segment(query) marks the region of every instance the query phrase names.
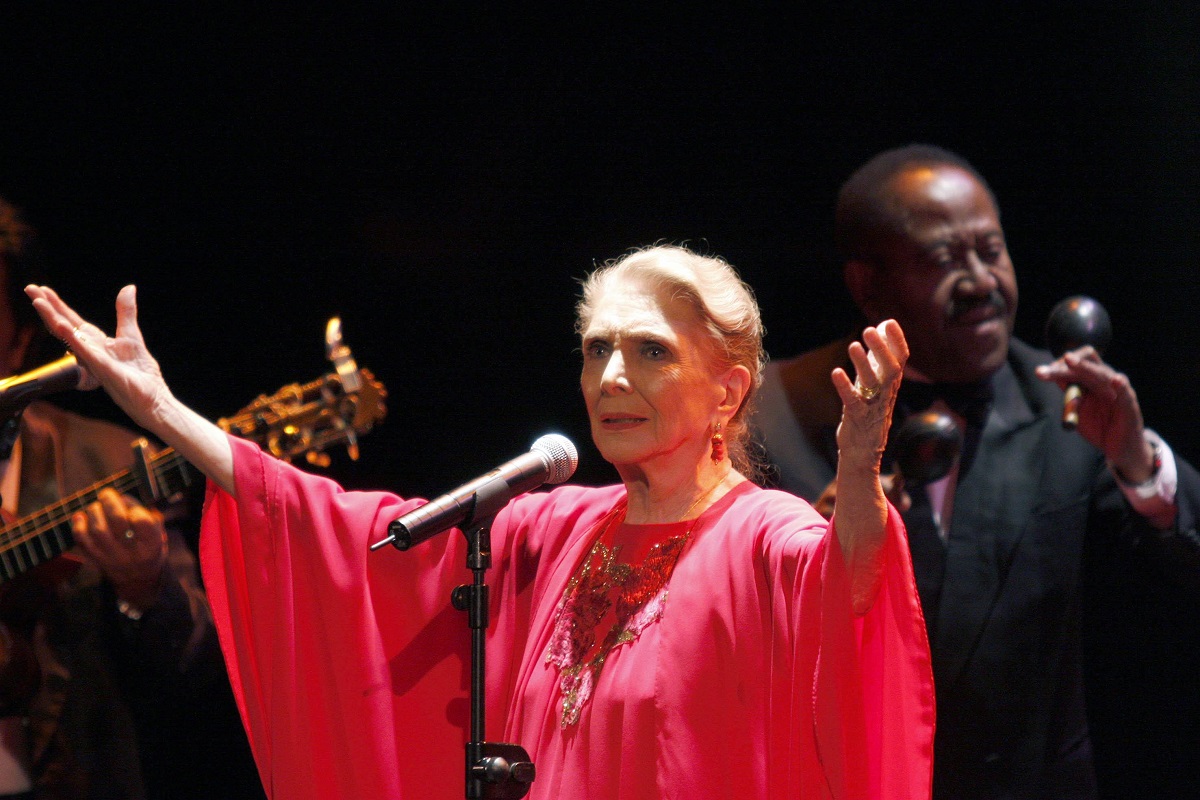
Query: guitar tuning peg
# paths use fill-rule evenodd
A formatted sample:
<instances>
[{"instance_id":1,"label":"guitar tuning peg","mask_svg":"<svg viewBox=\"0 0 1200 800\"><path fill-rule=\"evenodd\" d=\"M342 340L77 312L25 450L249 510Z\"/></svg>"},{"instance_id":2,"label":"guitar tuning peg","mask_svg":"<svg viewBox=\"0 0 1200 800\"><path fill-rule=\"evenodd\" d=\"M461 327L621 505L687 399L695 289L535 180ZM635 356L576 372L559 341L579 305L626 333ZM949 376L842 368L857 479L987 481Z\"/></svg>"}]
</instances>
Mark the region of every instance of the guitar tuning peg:
<instances>
[{"instance_id":1,"label":"guitar tuning peg","mask_svg":"<svg viewBox=\"0 0 1200 800\"><path fill-rule=\"evenodd\" d=\"M347 447L347 452L351 460L356 461L359 459L359 449L357 439L357 435L353 428L348 428L345 432Z\"/></svg>"},{"instance_id":2,"label":"guitar tuning peg","mask_svg":"<svg viewBox=\"0 0 1200 800\"><path fill-rule=\"evenodd\" d=\"M328 320L325 335L327 356L334 366L345 392L350 393L358 392L361 388L361 383L356 363L350 350L343 342L342 338L340 318L335 316Z\"/></svg>"},{"instance_id":3,"label":"guitar tuning peg","mask_svg":"<svg viewBox=\"0 0 1200 800\"><path fill-rule=\"evenodd\" d=\"M318 467L326 468L330 465L331 460L327 453L312 451L306 453L306 460L311 464Z\"/></svg>"}]
</instances>

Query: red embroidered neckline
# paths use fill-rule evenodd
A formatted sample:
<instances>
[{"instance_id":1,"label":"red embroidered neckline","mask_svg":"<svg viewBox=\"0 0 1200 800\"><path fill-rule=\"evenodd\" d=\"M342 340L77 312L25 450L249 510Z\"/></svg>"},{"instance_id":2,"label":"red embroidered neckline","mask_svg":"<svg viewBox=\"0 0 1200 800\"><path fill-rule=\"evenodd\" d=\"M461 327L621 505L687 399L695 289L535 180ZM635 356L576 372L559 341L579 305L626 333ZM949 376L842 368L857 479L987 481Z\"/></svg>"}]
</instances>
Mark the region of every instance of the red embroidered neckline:
<instances>
[{"instance_id":1,"label":"red embroidered neckline","mask_svg":"<svg viewBox=\"0 0 1200 800\"><path fill-rule=\"evenodd\" d=\"M546 662L557 666L560 676L559 688L563 698L561 724L564 728L578 721L582 706L588 702L609 653L617 646L635 641L643 630L661 617L665 609L669 579L698 519L693 520L683 533L667 536L651 546L639 565L619 561L623 547L612 542L625 517L626 505L623 500L598 523L596 540L569 583L557 610L557 619L546 654ZM597 638L608 620L613 622L601 640Z\"/></svg>"}]
</instances>

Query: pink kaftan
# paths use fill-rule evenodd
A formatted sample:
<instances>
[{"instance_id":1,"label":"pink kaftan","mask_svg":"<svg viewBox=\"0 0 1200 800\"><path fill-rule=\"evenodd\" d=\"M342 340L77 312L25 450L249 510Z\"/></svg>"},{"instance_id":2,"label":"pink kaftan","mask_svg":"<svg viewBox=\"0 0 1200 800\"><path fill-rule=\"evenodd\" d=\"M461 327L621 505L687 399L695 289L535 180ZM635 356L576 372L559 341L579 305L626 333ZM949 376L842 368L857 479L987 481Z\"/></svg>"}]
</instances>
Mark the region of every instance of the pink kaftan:
<instances>
[{"instance_id":1,"label":"pink kaftan","mask_svg":"<svg viewBox=\"0 0 1200 800\"><path fill-rule=\"evenodd\" d=\"M563 727L559 669L545 657L566 586L592 544L598 521L624 497L624 487L569 487L519 497L499 514L492 529L491 612L488 633L488 740L521 744L538 767L530 798L629 800L636 798L928 798L934 714L929 654L901 521L893 511L889 519L882 586L871 610L861 618L852 614L847 570L826 522L801 499L743 482L701 516L674 568L661 618L609 653L577 721ZM461 798L468 723L469 637L464 614L449 606L451 588L468 580L464 537L454 530L407 551L367 551L391 521L420 503L384 493L344 492L331 481L296 470L233 437L237 500L210 484L202 540L202 565L229 672L269 796L283 800Z\"/></svg>"}]
</instances>

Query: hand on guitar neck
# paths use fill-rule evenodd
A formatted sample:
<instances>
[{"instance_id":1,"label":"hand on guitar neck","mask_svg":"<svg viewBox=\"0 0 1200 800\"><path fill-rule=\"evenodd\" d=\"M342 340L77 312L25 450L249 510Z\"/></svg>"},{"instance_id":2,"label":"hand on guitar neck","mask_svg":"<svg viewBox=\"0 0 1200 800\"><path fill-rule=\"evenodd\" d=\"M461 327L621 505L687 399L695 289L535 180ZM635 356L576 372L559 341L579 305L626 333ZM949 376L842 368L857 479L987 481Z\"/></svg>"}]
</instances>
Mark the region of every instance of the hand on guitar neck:
<instances>
[{"instance_id":1,"label":"hand on guitar neck","mask_svg":"<svg viewBox=\"0 0 1200 800\"><path fill-rule=\"evenodd\" d=\"M110 487L101 490L96 501L72 515L70 523L73 536L78 547L100 570L113 585L118 599L124 601L139 613L151 607L158 597L168 553L167 535L163 523L163 514L155 509L149 509L122 496Z\"/></svg>"}]
</instances>

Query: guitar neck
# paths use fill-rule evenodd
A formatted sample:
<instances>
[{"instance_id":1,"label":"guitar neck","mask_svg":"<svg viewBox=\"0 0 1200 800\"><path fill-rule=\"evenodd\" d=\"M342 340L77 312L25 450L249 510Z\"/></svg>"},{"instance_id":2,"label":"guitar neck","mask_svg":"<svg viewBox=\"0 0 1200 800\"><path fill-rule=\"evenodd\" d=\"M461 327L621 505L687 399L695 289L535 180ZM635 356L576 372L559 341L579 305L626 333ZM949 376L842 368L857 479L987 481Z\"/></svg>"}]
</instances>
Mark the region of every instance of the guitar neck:
<instances>
[{"instance_id":1,"label":"guitar neck","mask_svg":"<svg viewBox=\"0 0 1200 800\"><path fill-rule=\"evenodd\" d=\"M352 458L357 458L357 438L384 417L386 390L366 369L358 370L352 391L347 391L341 377L332 373L309 383L287 385L271 396L261 396L231 419L221 419L217 425L230 433L264 447L277 457L287 460L302 454L310 458L337 443L346 443ZM181 456L169 448L152 455L144 439L134 444L134 466L60 500L35 513L0 528L0 584L66 552L74 543L70 528L71 516L96 500L102 490L113 487L118 493L136 496L145 504L172 497L203 478Z\"/></svg>"},{"instance_id":2,"label":"guitar neck","mask_svg":"<svg viewBox=\"0 0 1200 800\"><path fill-rule=\"evenodd\" d=\"M115 474L95 484L61 499L55 503L0 529L0 583L5 582L67 551L75 544L70 528L71 516L96 500L103 489L111 488L122 494L145 495L149 489L130 468ZM178 453L169 448L149 457L148 466L160 497L172 497L199 480L198 474Z\"/></svg>"}]
</instances>

